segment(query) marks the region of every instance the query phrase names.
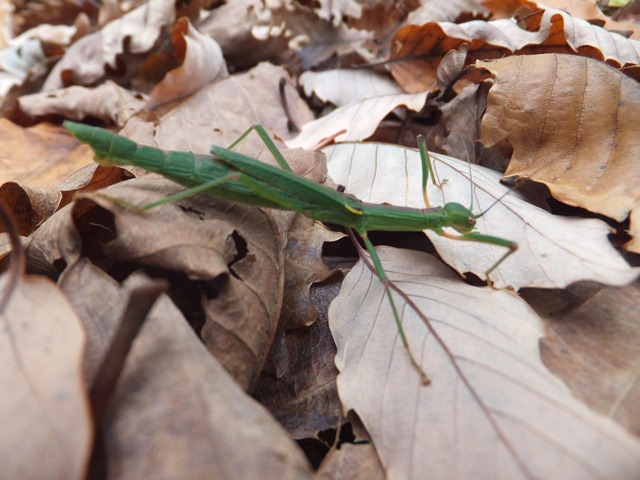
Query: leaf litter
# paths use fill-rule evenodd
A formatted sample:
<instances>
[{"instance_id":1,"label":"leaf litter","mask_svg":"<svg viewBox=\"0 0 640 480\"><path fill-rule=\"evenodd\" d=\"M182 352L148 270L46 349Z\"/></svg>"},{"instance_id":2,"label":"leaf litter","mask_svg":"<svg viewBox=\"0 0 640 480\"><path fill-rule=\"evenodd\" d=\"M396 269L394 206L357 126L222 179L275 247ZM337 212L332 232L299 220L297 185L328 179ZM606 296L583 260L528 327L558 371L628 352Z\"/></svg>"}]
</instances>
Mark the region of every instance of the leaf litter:
<instances>
[{"instance_id":1,"label":"leaf litter","mask_svg":"<svg viewBox=\"0 0 640 480\"><path fill-rule=\"evenodd\" d=\"M487 43L484 47L477 41L490 32L518 32L504 43L512 46L530 36L539 39L531 45L519 46L513 57L528 62L536 58L532 53L553 52L586 55L587 66L605 60L615 68L599 74L610 85L634 79L633 41L585 23L576 13L580 6L563 6L567 14L526 2L452 2L441 19L463 23L411 25L403 46L392 36L415 5L394 3L374 6L350 2L321 3L312 7L297 2L232 2L203 8L189 1L176 10L172 2L147 2L126 15L112 5L86 9L87 17L76 21L77 36L86 35L88 22L100 17L103 27L92 35L76 39L46 80L47 93L37 110L11 110L17 97L38 92L47 70L32 71L3 97L3 111L20 129L42 119L58 122L60 115L126 126L123 133L146 144L205 153L210 144L227 145L254 123L261 122L278 142L281 139L314 147L343 128L348 132L335 140L403 139L400 143L414 146L416 133L424 133L431 149L462 158L503 155L505 165L519 145L514 135L485 151L475 143L492 106L484 113L483 97L500 89L501 74L495 70L492 88L483 87L453 108L457 93L471 82L488 84L487 78L461 66L493 58ZM288 441L271 446L258 434L284 435L263 410L226 380L216 381L216 392L206 386L212 378L222 377L213 359L173 306L178 304L201 337L208 294L220 305L213 316L226 319L208 338L220 337L220 329L234 332L232 323L253 316L250 297L276 299L266 311L286 310L294 325L311 323L315 315L307 296L317 288L309 285L330 273L317 258L326 237L315 227L290 232L291 251L299 255L281 264L293 283L285 287L295 300L282 300L281 276L256 265L257 239L273 246L275 256L286 244L292 215L273 216L262 211L261 218L270 218L272 234L257 235L252 228L240 226L250 213L234 214L220 230L225 253L217 260L198 247L189 253L190 245L205 245L217 235L208 226L217 202L205 197L142 215L118 210L112 203L81 198L65 208L74 190L87 190L131 176L123 170L94 168L65 180L70 170L52 156L47 172L25 162L6 162L15 169L2 187L23 199L12 204L26 228L30 272L41 272L57 279L71 299L78 317L92 319L104 341L110 330L94 320L120 313L126 295L108 297L107 290L129 289L120 285L137 269L171 281L170 300L162 297L162 310L171 315L173 326L146 340L154 325L154 312L135 341L103 427L108 439L105 458L114 477L163 472L183 477L209 477L212 470L228 476L281 473L283 457L293 479L311 475L295 445ZM497 362L493 376L469 361L463 367L481 401L462 394L464 387L430 336L425 336L425 325L410 318L412 314L405 310L405 321L417 323L417 343L422 337L428 346L424 366L436 383L419 391L421 397L432 399L424 417L402 403L415 397L397 395L417 385L415 372L403 370L406 353L399 347L391 321L383 314L377 324L390 330L365 342L365 350L380 341L396 342L369 363L349 350L362 338L360 323L344 324L355 332L345 347L340 336L341 398L364 418L372 443L366 448L341 438L321 469L327 479L349 472L365 473L377 451L390 478L427 471L431 477L445 478L453 472L461 478L485 478L497 473L500 467L517 475L540 471L546 477L557 478L558 472L577 472L586 467L584 475L626 478L636 467L637 443L611 421L579 405L541 363L538 343L545 345L543 359L583 400L628 428L635 429L632 412L634 363L626 345L619 351L601 329L582 326L584 315L566 316L573 330L556 329L549 339L543 338L539 321L514 292L506 293L470 287L448 271L446 284L456 300L444 300L422 285L416 294L433 299L421 304L436 329L459 325L445 342L454 351L495 362L499 354L485 343L463 342L473 327L476 341L505 329L513 333L512 355L522 362ZM544 314L531 292L547 292L551 296L580 289L585 277L619 285L637 276L605 238L611 230L601 220L564 218L525 206L514 192L501 200L496 177L473 170L473 180L479 184L472 193L474 212L500 201L479 220L479 231L511 239L517 233L520 251L501 266L496 285L556 287L556 290L527 289L522 295ZM225 347L242 357L266 358L271 338L277 338L273 357L287 360L281 380L258 380L259 396L302 444L311 459L308 437L330 450L332 440L324 440L341 417L336 413L335 371L328 367L333 352L326 333L287 329L270 320L255 328L264 333L264 342L249 339L250 348ZM365 153L374 169L361 165L357 171L376 172L381 184L365 178L357 195L404 205L403 190L415 181L408 171L384 166L384 158ZM477 28L468 39L470 53L460 53L457 65L440 65L437 63L448 51L424 51L429 67L393 55L399 45L410 48L423 32L444 31L439 45L460 45L462 39L450 32ZM636 330L623 321L638 306L629 293L630 307L587 289L583 303L598 302L593 325L604 325L609 314L616 318L607 326L632 344ZM460 272L476 272L480 277L499 252L433 240L443 259ZM441 157L434 155L442 178L451 178L441 191L431 193L434 205L448 201L470 204L468 167L446 171ZM339 108L315 123L309 123L327 106L311 102L312 111L296 89L302 82L299 74L312 65L320 67L315 77L338 78L330 87L325 82L312 88ZM383 66L375 76L368 70L346 71L344 68L388 60L400 86L408 87L411 77L398 77L397 71L409 71L430 90L404 95L386 76ZM615 220L623 220L630 208L622 193L612 193L606 202L586 200L584 204L616 209ZM598 345L598 354L594 358L612 359L622 369L601 369L581 354L584 345ZM356 296L381 287L374 279L348 294L341 294L336 305L353 308ZM397 273L409 276L432 262L404 251L399 254L412 260ZM357 403L345 384L355 365L359 373L374 373L356 390ZM410 452L439 452L443 445L429 445L439 435L457 444L436 458ZM240 150L253 154L261 149L260 159L270 159L263 146L250 135ZM94 85L77 109L68 86ZM559 338L571 347L572 357L566 361L550 355ZM220 408L220 416L210 415L202 405L254 404L247 410ZM26 28L42 21L26 7L15 12ZM133 220L124 228L121 219L127 216L150 221L147 240ZM547 83L566 81L574 84L579 68L570 68L562 78L546 74ZM246 386L254 383L260 366L239 367ZM120 93L110 96L97 91L106 79L116 81ZM52 172L45 194L33 194L32 183ZM376 88L360 88L379 80L395 89L385 99ZM533 94L530 82L519 96L544 104L545 94ZM504 409L527 422L518 428L504 416L491 425ZM471 301L485 294L500 298L497 308ZM518 312L510 323L499 306L516 302ZM538 408L549 393L566 408ZM57 151L67 141L58 129L48 150ZM166 451L165 461L153 464L147 461L149 451ZM196 66L210 54L216 59L209 74ZM245 447L238 456L220 445L235 445L239 437ZM85 365L100 363L103 349L89 353ZM501 116L504 125L515 121L515 110L508 107ZM184 249L169 240L194 232L195 238L186 240ZM314 257L304 260L306 247L297 247L294 239L304 238ZM542 113L562 117L573 110L564 106ZM457 413L436 418L432 413L455 405ZM407 439L414 420L429 425ZM536 377L527 386L535 395L524 395L518 389L524 380ZM490 318L476 328L472 322L460 323L489 313ZM203 448L185 450L184 445L199 437ZM533 14L512 18L516 8L528 7ZM307 173L318 163L315 157L298 168ZM610 131L599 131L595 137L610 145ZM605 447L591 456L595 440L602 437ZM526 137L530 123L517 124L518 134ZM158 251L146 256L127 256L126 251ZM210 437L201 436L205 426L220 441L210 444ZM239 421L248 419L247 429L234 436ZM547 157L574 155L559 147ZM326 327L325 314L308 328ZM454 308L454 314L434 313L431 309ZM355 320L332 315L331 324ZM588 380L594 376L612 376L611 382ZM614 176L628 179L633 165ZM33 161L49 158L47 152L32 155ZM382 413L370 406L387 400ZM139 385L150 386L149 393L137 394ZM482 64L487 70L509 60ZM369 385L399 385L379 391ZM77 154L87 163L91 159L86 150ZM344 462L330 474L329 463ZM599 88L592 96L599 99L607 89ZM217 42L225 58L216 48L200 48ZM540 112L530 112L529 120L536 122ZM203 277L217 277L221 282L208 283ZM146 95L159 85L152 102ZM23 147L7 144L6 153ZM516 369L523 364L532 367L524 373ZM155 419L141 426L136 419ZM454 187L455 177L467 186ZM186 80L172 86L172 77ZM280 375L284 368L266 368ZM206 398L196 407L189 401ZM610 222L621 233L626 227ZM62 457L61 464L78 466ZM386 302L376 299L366 308ZM221 211L238 212L235 205ZM185 12L189 18L173 22ZM537 76L521 76L532 83ZM580 134L565 134L570 141ZM518 98L506 96L516 106Z\"/></svg>"}]
</instances>

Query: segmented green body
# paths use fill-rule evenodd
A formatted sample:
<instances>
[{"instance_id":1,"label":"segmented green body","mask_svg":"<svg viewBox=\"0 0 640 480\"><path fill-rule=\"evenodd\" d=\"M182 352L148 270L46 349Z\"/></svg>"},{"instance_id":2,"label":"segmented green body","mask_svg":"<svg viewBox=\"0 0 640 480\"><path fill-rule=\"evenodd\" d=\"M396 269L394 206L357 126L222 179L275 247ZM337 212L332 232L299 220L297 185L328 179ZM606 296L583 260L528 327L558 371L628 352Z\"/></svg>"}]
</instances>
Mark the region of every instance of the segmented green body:
<instances>
[{"instance_id":1,"label":"segmented green body","mask_svg":"<svg viewBox=\"0 0 640 480\"><path fill-rule=\"evenodd\" d=\"M439 233L446 225L462 233L470 232L475 224L475 219L468 208L456 203L449 203L442 207L420 209L365 203L352 196L341 193L294 174L258 161L234 151L216 146L212 147L213 155L200 155L186 152L166 151L138 144L126 138L97 127L66 121L63 125L78 139L90 145L94 151L98 162L111 165L133 165L159 174L187 187L193 187L233 174L234 178L205 192L210 195L257 206L289 210L304 214L316 220L350 227L361 233L373 230L392 231L419 231L430 229Z\"/></svg>"}]
</instances>

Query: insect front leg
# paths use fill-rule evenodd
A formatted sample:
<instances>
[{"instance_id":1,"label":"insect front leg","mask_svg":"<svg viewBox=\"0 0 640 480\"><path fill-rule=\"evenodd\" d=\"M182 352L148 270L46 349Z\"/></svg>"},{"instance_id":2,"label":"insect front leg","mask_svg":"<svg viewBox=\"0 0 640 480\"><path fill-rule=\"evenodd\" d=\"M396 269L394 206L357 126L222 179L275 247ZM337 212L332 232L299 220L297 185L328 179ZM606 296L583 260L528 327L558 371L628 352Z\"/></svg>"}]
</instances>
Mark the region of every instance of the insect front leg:
<instances>
[{"instance_id":1,"label":"insect front leg","mask_svg":"<svg viewBox=\"0 0 640 480\"><path fill-rule=\"evenodd\" d=\"M422 174L422 192L426 208L431 208L427 192L427 182L430 175L432 182L440 190L446 181L447 180L440 181L436 174L435 169L431 161L424 139L423 135L417 135L417 142L421 158Z\"/></svg>"}]
</instances>

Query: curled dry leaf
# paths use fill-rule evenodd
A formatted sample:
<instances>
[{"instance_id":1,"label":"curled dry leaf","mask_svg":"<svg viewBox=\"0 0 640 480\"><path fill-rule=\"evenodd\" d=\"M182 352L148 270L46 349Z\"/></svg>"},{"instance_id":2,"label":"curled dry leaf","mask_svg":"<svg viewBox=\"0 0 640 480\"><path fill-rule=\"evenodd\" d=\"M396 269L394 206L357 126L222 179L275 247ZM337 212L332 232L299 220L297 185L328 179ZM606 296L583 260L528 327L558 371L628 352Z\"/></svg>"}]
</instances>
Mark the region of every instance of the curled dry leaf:
<instances>
[{"instance_id":1,"label":"curled dry leaf","mask_svg":"<svg viewBox=\"0 0 640 480\"><path fill-rule=\"evenodd\" d=\"M541 17L535 15L526 26L526 30L508 18L488 22L475 21L459 24L444 22L438 23L432 22L421 26L408 25L397 32L392 43L391 60L391 71L398 82L406 91L417 92L431 87L436 77L436 69L444 54L451 50L458 49L462 43L469 43L469 54L466 59L470 63L478 59L500 58L507 54L539 53L548 51L574 53L606 61L616 66L638 65L640 61L640 42L628 39L618 34L609 32L583 20L573 18L562 11L547 9Z\"/></svg>"},{"instance_id":2,"label":"curled dry leaf","mask_svg":"<svg viewBox=\"0 0 640 480\"><path fill-rule=\"evenodd\" d=\"M151 105L172 100L186 96L217 79L227 77L228 71L219 45L210 37L202 34L190 23L186 17L181 17L173 26L171 36L175 55L180 63L180 67L168 72L164 79L156 85L150 94L149 102Z\"/></svg>"},{"instance_id":3,"label":"curled dry leaf","mask_svg":"<svg viewBox=\"0 0 640 480\"><path fill-rule=\"evenodd\" d=\"M423 386L403 347L381 282L360 262L346 277L340 295L330 306L330 324L338 349L336 363L339 369L338 388L345 409L354 409L367 428L390 479L448 478L453 471L460 478L558 478L582 480L589 478L633 478L640 469L640 442L608 418L599 416L575 399L566 387L545 368L539 357L538 342L544 331L540 322L523 300L507 292L466 285L432 257L420 252L380 248L379 253L389 278L409 297L426 317L433 330L428 330L423 320L396 294L396 300L412 351L433 381L429 386Z\"/></svg>"},{"instance_id":4,"label":"curled dry leaf","mask_svg":"<svg viewBox=\"0 0 640 480\"><path fill-rule=\"evenodd\" d=\"M545 54L533 56L511 57L490 62L478 62L477 66L488 70L495 78L495 84L489 91L486 113L482 121L482 141L489 146L508 140L513 148L513 156L505 175L516 177L523 176L546 184L556 199L623 221L631 212L631 230L637 234L640 199L640 171L637 167L637 161L640 156L637 127L640 122L640 88L636 82L596 60L568 55ZM637 237L626 247L631 251L640 252L640 241ZM536 76L528 75L535 70Z\"/></svg>"},{"instance_id":5,"label":"curled dry leaf","mask_svg":"<svg viewBox=\"0 0 640 480\"><path fill-rule=\"evenodd\" d=\"M116 70L116 57L124 52L126 42L127 52L135 54L148 52L152 48L159 37L162 29L172 24L175 17L175 6L173 1L167 0L150 0L122 17L107 24L99 31L84 37L74 43L52 70L44 85L42 90L55 90L61 88L67 83L87 85L92 84L97 81L105 75L105 65Z\"/></svg>"},{"instance_id":6,"label":"curled dry leaf","mask_svg":"<svg viewBox=\"0 0 640 480\"><path fill-rule=\"evenodd\" d=\"M47 278L31 276L20 278L7 305L0 314L0 361L2 365L0 372L0 417L2 421L0 432L0 461L5 478L84 479L92 443L93 421L90 415L86 390L81 373L82 356L85 345L85 335L81 324L68 302L54 284ZM6 278L5 274L0 280L0 285Z\"/></svg>"},{"instance_id":7,"label":"curled dry leaf","mask_svg":"<svg viewBox=\"0 0 640 480\"><path fill-rule=\"evenodd\" d=\"M168 298L163 296L154 307L134 344L103 424L103 440L106 463L110 478L139 478L150 475L160 478L243 478L285 479L311 478L310 470L298 447L260 405L246 395L204 347L184 318ZM121 288L88 262L82 261L73 266L64 277L63 286L81 315L90 340L89 349L103 350L113 334L130 289L140 283L137 277L129 278ZM87 285L91 293L99 294L99 302L85 298L85 291L78 285Z\"/></svg>"},{"instance_id":8,"label":"curled dry leaf","mask_svg":"<svg viewBox=\"0 0 640 480\"><path fill-rule=\"evenodd\" d=\"M499 184L500 175L496 172L449 157L430 153L439 178L448 180L441 190L429 183L428 192L432 205L441 206L450 201L473 206L473 212L489 211L477 220L477 232L508 239L518 244L518 249L490 275L497 288L509 286L517 289L527 286L560 288L579 280L588 279L618 285L630 283L639 273L630 267L608 241L609 227L599 220L555 216L520 199L513 193L502 198L510 189ZM381 144L344 144L328 147L323 150L327 155L329 174L335 183L346 186L346 191L367 202L424 208L420 184L421 174L420 156L417 150ZM425 231L443 259L460 273L472 272L484 279L485 273L505 252L505 248L472 242L456 241L441 237L430 230ZM473 187L473 199L468 198Z\"/></svg>"},{"instance_id":9,"label":"curled dry leaf","mask_svg":"<svg viewBox=\"0 0 640 480\"><path fill-rule=\"evenodd\" d=\"M190 279L203 281L209 286L200 297L206 319L201 334L208 348L213 352L239 383L247 387L255 383L264 363L276 330L282 299L284 233L265 211L204 196L198 196L143 212L117 206L110 200L95 196L93 200L113 214L114 237L101 249L110 262L126 261L183 273ZM177 192L182 188L164 179L137 179L105 189L104 194L135 205L143 205ZM98 239L84 238L85 243L95 244ZM107 223L102 229L111 228Z\"/></svg>"},{"instance_id":10,"label":"curled dry leaf","mask_svg":"<svg viewBox=\"0 0 640 480\"><path fill-rule=\"evenodd\" d=\"M214 38L221 48L229 64L233 64L239 70L250 68L259 63L273 58L287 48L288 41L282 31L262 40L252 35L252 29L260 22L260 18L264 12L264 4L259 0L236 0L232 2L227 2L210 11L201 13L201 19L198 23L199 31Z\"/></svg>"},{"instance_id":11,"label":"curled dry leaf","mask_svg":"<svg viewBox=\"0 0 640 480\"><path fill-rule=\"evenodd\" d=\"M424 106L427 96L427 92L414 94L397 94L385 95L369 98L338 108L328 115L307 123L303 126L300 134L295 138L286 142L289 148L302 148L311 149L315 147L324 139L332 137L342 130L347 132L334 137L337 142L359 141L370 137L375 131L381 120L394 109L402 105L413 111L419 111Z\"/></svg>"}]
</instances>

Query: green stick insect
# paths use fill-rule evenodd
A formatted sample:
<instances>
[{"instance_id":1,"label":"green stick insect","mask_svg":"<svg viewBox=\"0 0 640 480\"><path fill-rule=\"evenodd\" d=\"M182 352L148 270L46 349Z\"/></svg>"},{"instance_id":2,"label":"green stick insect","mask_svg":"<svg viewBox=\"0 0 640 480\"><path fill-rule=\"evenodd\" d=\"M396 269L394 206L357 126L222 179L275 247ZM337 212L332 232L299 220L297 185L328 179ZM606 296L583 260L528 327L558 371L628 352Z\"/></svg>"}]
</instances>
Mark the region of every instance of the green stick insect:
<instances>
[{"instance_id":1,"label":"green stick insect","mask_svg":"<svg viewBox=\"0 0 640 480\"><path fill-rule=\"evenodd\" d=\"M429 207L426 191L426 184L431 165L423 138L418 135L423 174L422 188L427 208L422 209L366 203L350 195L336 191L294 174L284 158L261 125L256 125L248 130L228 148L211 146L212 155L200 155L187 152L165 151L152 147L139 145L128 139L103 129L65 120L64 127L81 141L91 145L97 162L108 165L133 165L159 174L189 188L156 202L139 207L144 210L201 193L256 206L293 211L322 222L341 225L358 233L370 255L376 275L384 285L402 343L412 364L420 374L425 385L429 383L428 377L412 354L391 292L389 280L373 245L368 236L369 231L418 232L429 229L442 236L457 240L478 242L505 247L508 251L486 272L487 276L517 249L517 244L509 240L474 232L476 221L483 213L475 214L461 204L450 202L441 207ZM234 151L231 149L255 129L282 168L276 168ZM459 234L452 234L445 231L448 226Z\"/></svg>"}]
</instances>

